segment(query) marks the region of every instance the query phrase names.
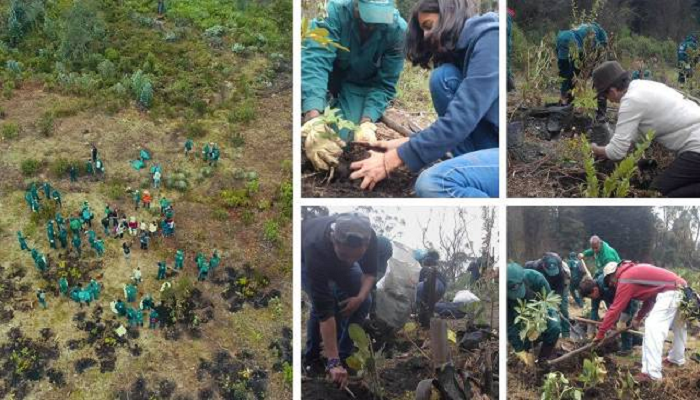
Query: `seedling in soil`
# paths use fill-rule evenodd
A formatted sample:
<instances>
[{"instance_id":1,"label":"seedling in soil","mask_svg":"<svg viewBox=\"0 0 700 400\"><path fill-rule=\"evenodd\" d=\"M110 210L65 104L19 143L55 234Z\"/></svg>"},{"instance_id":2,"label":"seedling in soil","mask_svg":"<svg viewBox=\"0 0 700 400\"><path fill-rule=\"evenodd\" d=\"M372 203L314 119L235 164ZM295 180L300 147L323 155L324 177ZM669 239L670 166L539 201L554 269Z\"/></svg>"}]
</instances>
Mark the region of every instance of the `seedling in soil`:
<instances>
[{"instance_id":1,"label":"seedling in soil","mask_svg":"<svg viewBox=\"0 0 700 400\"><path fill-rule=\"evenodd\" d=\"M616 197L620 198L627 197L630 187L630 180L638 170L638 163L644 156L645 151L649 148L655 136L655 132L651 130L645 134L642 142L637 143L634 152L621 161L610 175L606 177L601 188L599 184L598 174L594 166L595 162L592 154L591 147L585 135L580 137L580 147L584 162L584 167L586 174L586 185L582 184L581 189L582 194L586 197Z\"/></svg>"},{"instance_id":2,"label":"seedling in soil","mask_svg":"<svg viewBox=\"0 0 700 400\"><path fill-rule=\"evenodd\" d=\"M638 382L634 378L632 374L627 370L625 375L620 374L616 381L616 392L619 399L626 398L637 399L641 399L641 392L638 386Z\"/></svg>"},{"instance_id":3,"label":"seedling in soil","mask_svg":"<svg viewBox=\"0 0 700 400\"><path fill-rule=\"evenodd\" d=\"M547 328L547 321L554 318L549 316L549 308L558 309L562 297L553 292L547 294L544 290L536 295L536 299L528 301L519 299L516 308L517 316L515 320L516 324L521 324L520 335L521 340L535 341Z\"/></svg>"},{"instance_id":4,"label":"seedling in soil","mask_svg":"<svg viewBox=\"0 0 700 400\"><path fill-rule=\"evenodd\" d=\"M384 392L378 371L383 360L381 348L376 354L373 349L371 339L360 325L356 324L350 324L349 331L350 336L353 341L357 351L346 360L349 367L357 371L360 376L365 379L371 392L375 394L380 399L384 398Z\"/></svg>"},{"instance_id":5,"label":"seedling in soil","mask_svg":"<svg viewBox=\"0 0 700 400\"><path fill-rule=\"evenodd\" d=\"M542 387L542 391L541 400L582 400L582 391L569 385L569 380L560 372L553 372L548 373Z\"/></svg>"},{"instance_id":6,"label":"seedling in soil","mask_svg":"<svg viewBox=\"0 0 700 400\"><path fill-rule=\"evenodd\" d=\"M607 373L602 357L598 357L594 356L593 358L584 360L583 369L582 373L578 377L579 381L583 384L585 390L591 389L597 385L602 384L605 380Z\"/></svg>"}]
</instances>

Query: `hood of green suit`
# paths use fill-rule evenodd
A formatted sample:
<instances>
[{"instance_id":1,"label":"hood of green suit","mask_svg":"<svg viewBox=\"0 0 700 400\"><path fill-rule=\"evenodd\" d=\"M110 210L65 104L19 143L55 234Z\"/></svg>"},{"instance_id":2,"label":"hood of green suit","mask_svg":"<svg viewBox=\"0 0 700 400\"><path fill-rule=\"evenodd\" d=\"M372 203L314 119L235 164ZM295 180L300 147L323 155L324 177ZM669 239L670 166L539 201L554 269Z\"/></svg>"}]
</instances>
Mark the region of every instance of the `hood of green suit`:
<instances>
[{"instance_id":1,"label":"hood of green suit","mask_svg":"<svg viewBox=\"0 0 700 400\"><path fill-rule=\"evenodd\" d=\"M509 263L507 266L507 296L509 300L521 299L525 297L526 293L526 290L524 282L525 276L525 271L519 264L515 263ZM517 286L517 289L511 290L512 286Z\"/></svg>"}]
</instances>

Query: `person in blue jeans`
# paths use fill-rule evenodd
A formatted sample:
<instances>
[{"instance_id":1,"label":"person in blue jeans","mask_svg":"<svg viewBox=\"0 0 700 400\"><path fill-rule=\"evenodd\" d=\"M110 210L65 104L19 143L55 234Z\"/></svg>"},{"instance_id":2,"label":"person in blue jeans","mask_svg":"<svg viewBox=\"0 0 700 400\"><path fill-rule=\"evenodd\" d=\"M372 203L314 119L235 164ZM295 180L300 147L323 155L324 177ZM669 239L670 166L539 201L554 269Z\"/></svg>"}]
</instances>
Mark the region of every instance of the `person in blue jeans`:
<instances>
[{"instance_id":1,"label":"person in blue jeans","mask_svg":"<svg viewBox=\"0 0 700 400\"><path fill-rule=\"evenodd\" d=\"M302 287L309 297L312 305L309 319L307 323L307 339L304 361L305 367L310 367L321 361L321 344L326 358L325 368L333 382L344 388L347 383L348 375L344 362L354 350L354 344L349 335L349 326L354 323L362 324L370 311L372 299L370 294L376 279L378 259L377 235L372 228L368 217L359 213L347 213L324 217L313 218L302 222Z\"/></svg>"},{"instance_id":2,"label":"person in blue jeans","mask_svg":"<svg viewBox=\"0 0 700 400\"><path fill-rule=\"evenodd\" d=\"M373 151L369 158L351 164L351 179L362 179L361 188L371 190L379 182L390 177L392 171L404 165L416 173L428 166L420 175L414 188L418 197L499 197L498 159L499 105L499 61L498 56L499 19L496 13L479 14L475 2L468 0L422 0L413 8L406 39L407 60L426 69L433 68L429 84L433 105L438 116L437 120L429 127L411 137L377 142L375 147L382 151ZM453 157L429 167L432 163L448 157L448 152Z\"/></svg>"}]
</instances>

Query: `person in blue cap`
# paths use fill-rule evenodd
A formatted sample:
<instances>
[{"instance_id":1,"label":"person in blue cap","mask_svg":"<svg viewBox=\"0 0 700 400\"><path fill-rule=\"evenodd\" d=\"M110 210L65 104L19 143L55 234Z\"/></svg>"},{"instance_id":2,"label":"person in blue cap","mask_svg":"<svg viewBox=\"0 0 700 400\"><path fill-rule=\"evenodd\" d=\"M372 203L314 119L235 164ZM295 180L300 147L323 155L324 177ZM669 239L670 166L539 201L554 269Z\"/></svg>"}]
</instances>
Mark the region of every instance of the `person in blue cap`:
<instances>
[{"instance_id":1,"label":"person in blue cap","mask_svg":"<svg viewBox=\"0 0 700 400\"><path fill-rule=\"evenodd\" d=\"M578 258L576 252L570 252L569 257L567 260L567 263L569 267L571 277L571 281L569 287L570 293L578 307L583 308L584 305L579 292L579 286L582 280L586 275L582 264Z\"/></svg>"},{"instance_id":2,"label":"person in blue cap","mask_svg":"<svg viewBox=\"0 0 700 400\"><path fill-rule=\"evenodd\" d=\"M698 37L694 34L688 34L685 38L679 45L677 51L678 82L683 85L688 79L692 77L693 71L700 55L698 53Z\"/></svg>"},{"instance_id":3,"label":"person in blue cap","mask_svg":"<svg viewBox=\"0 0 700 400\"><path fill-rule=\"evenodd\" d=\"M559 308L562 317L561 322L561 334L564 339L570 337L570 328L568 306L568 300L570 277L570 273L559 255L554 252L546 252L541 259L533 261L529 261L525 263L524 268L538 271L545 277L552 291L561 296L561 300Z\"/></svg>"},{"instance_id":4,"label":"person in blue cap","mask_svg":"<svg viewBox=\"0 0 700 400\"><path fill-rule=\"evenodd\" d=\"M597 22L581 24L573 29L558 32L556 43L557 60L559 71L559 76L562 80L560 90L560 105L569 105L573 100L573 91L575 84L575 78L583 67L580 63L592 63L597 64L604 61L605 52L608 42L608 34ZM603 97L598 97L598 108L596 116L596 120L604 120L608 101Z\"/></svg>"},{"instance_id":5,"label":"person in blue cap","mask_svg":"<svg viewBox=\"0 0 700 400\"><path fill-rule=\"evenodd\" d=\"M543 362L550 358L553 353L561 332L560 319L557 310L552 308L548 309L547 328L536 340L521 339L520 332L522 323L516 323L517 312L518 300L527 301L535 300L537 294L552 292L543 274L535 270L522 268L519 264L511 262L507 266L507 338L516 353L531 350L538 342L542 343L538 357L538 362Z\"/></svg>"},{"instance_id":6,"label":"person in blue cap","mask_svg":"<svg viewBox=\"0 0 700 400\"><path fill-rule=\"evenodd\" d=\"M497 13L480 14L475 2L466 0L421 0L414 6L408 28L406 43L407 59L415 65L432 70L429 83L432 102L438 118L432 125L410 137L376 142L373 146L381 150L372 152L370 157L352 164L350 179L361 179L361 188L371 190L400 166L405 166L417 173L424 169L415 184L415 193L419 197L499 197L499 18Z\"/></svg>"},{"instance_id":7,"label":"person in blue cap","mask_svg":"<svg viewBox=\"0 0 700 400\"><path fill-rule=\"evenodd\" d=\"M343 387L347 384L347 371L342 362L353 353L354 345L348 330L351 323L362 324L371 309L371 291L375 284L378 263L377 236L367 215L354 212L305 220L302 224L302 288L309 296L312 305L309 319L307 323L307 339L303 362L310 368L321 363L321 342L326 358L325 367L333 382Z\"/></svg>"},{"instance_id":8,"label":"person in blue cap","mask_svg":"<svg viewBox=\"0 0 700 400\"><path fill-rule=\"evenodd\" d=\"M29 251L29 248L26 242L26 238L23 236L21 231L17 231L17 235L20 246L22 251Z\"/></svg>"},{"instance_id":9,"label":"person in blue cap","mask_svg":"<svg viewBox=\"0 0 700 400\"><path fill-rule=\"evenodd\" d=\"M377 139L375 122L379 120L390 102L396 97L396 87L404 65L403 49L407 25L396 9L393 0L329 0L327 4L327 15L325 19L312 21L310 29L321 28L329 32L328 38L338 46L324 45L308 39L302 45L302 110L304 123L302 134L305 138L305 153L317 170L328 170L336 166L347 141L358 140L371 142ZM322 122L321 115L327 107L339 109L343 118L359 126L355 132L343 128L338 136L328 136L329 128Z\"/></svg>"}]
</instances>

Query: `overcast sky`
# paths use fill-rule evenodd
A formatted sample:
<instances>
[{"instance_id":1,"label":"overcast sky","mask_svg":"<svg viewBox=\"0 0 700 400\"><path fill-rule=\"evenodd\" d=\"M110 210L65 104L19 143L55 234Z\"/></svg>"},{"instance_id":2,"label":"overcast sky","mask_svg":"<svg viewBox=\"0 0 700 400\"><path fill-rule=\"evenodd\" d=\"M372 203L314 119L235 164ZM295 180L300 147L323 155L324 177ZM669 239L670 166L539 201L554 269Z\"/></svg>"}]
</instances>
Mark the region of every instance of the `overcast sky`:
<instances>
[{"instance_id":1,"label":"overcast sky","mask_svg":"<svg viewBox=\"0 0 700 400\"><path fill-rule=\"evenodd\" d=\"M405 219L405 227L396 228L402 233L397 240L411 248L423 248L421 225L425 225L430 220L428 231L428 239L438 246L439 240L439 231L441 224L444 231L449 232L454 228L455 224L456 207L415 207L411 206L393 207L372 207L375 209L384 211L390 215ZM482 211L480 207L460 207L467 210L471 222L468 226L469 238L476 250L480 250L483 237L482 227L483 223L481 216ZM339 213L353 211L356 207L342 206L329 206L330 213ZM492 238L492 246L497 246L497 234L496 238ZM494 226L498 230L498 213Z\"/></svg>"}]
</instances>

